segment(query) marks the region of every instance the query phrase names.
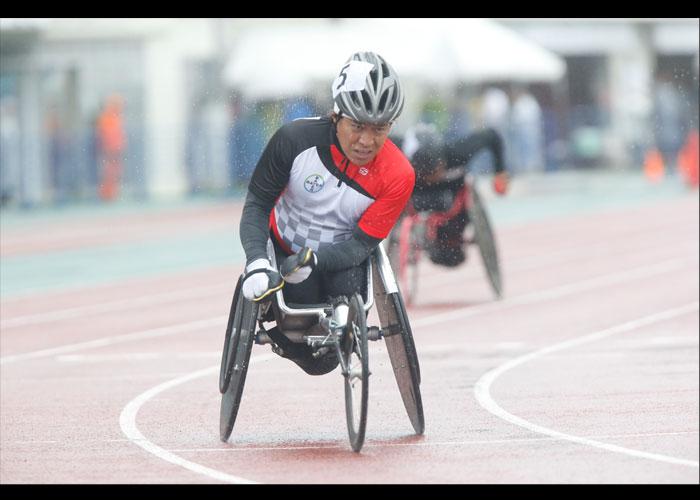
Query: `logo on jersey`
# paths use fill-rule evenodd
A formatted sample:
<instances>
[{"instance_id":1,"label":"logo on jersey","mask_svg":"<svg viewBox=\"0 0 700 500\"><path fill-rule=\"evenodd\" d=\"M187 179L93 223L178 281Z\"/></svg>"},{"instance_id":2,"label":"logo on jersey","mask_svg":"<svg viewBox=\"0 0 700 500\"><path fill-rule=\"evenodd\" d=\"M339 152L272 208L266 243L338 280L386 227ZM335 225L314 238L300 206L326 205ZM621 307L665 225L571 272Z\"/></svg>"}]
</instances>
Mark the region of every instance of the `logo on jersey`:
<instances>
[{"instance_id":1,"label":"logo on jersey","mask_svg":"<svg viewBox=\"0 0 700 500\"><path fill-rule=\"evenodd\" d=\"M369 171L366 167L362 167L359 169L359 173L364 176L368 174L369 172Z\"/></svg>"},{"instance_id":2,"label":"logo on jersey","mask_svg":"<svg viewBox=\"0 0 700 500\"><path fill-rule=\"evenodd\" d=\"M306 178L304 182L304 186L307 191L311 193L315 193L324 188L325 182L324 178L318 174L312 174Z\"/></svg>"}]
</instances>

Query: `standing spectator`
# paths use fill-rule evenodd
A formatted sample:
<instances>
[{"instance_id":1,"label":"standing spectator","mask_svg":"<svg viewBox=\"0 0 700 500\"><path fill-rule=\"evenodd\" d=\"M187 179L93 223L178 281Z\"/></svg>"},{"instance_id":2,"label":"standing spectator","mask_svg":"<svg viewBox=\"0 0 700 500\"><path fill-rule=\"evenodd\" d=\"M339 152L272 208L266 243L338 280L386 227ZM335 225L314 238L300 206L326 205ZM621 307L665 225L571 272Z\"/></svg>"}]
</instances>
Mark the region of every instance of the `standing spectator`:
<instances>
[{"instance_id":1,"label":"standing spectator","mask_svg":"<svg viewBox=\"0 0 700 500\"><path fill-rule=\"evenodd\" d=\"M543 144L543 117L541 107L535 98L524 88L519 88L514 91L511 115L511 127L512 133L511 137L512 165L515 171L526 171L530 172L543 170L544 165Z\"/></svg>"},{"instance_id":2,"label":"standing spectator","mask_svg":"<svg viewBox=\"0 0 700 500\"><path fill-rule=\"evenodd\" d=\"M667 170L672 172L677 162L677 155L684 143L689 130L689 119L685 111L687 107L684 103L679 89L673 84L671 76L666 72L662 72L658 77L654 91L654 114L653 127L657 148L661 154Z\"/></svg>"},{"instance_id":3,"label":"standing spectator","mask_svg":"<svg viewBox=\"0 0 700 500\"><path fill-rule=\"evenodd\" d=\"M0 148L0 206L18 201L21 193L21 148L19 122L17 114L17 103L14 97L9 96L0 99Z\"/></svg>"},{"instance_id":4,"label":"standing spectator","mask_svg":"<svg viewBox=\"0 0 700 500\"><path fill-rule=\"evenodd\" d=\"M126 145L126 138L122 114L124 101L122 96L115 94L108 97L103 108L98 117L96 126L97 131L99 154L99 161L101 178L99 191L100 197L104 200L112 200L118 195L122 177L122 158Z\"/></svg>"},{"instance_id":5,"label":"standing spectator","mask_svg":"<svg viewBox=\"0 0 700 500\"><path fill-rule=\"evenodd\" d=\"M510 113L510 104L508 96L503 90L495 87L490 87L483 92L481 106L481 117L483 124L483 128L490 128L495 129L500 136L505 138L509 136Z\"/></svg>"}]
</instances>

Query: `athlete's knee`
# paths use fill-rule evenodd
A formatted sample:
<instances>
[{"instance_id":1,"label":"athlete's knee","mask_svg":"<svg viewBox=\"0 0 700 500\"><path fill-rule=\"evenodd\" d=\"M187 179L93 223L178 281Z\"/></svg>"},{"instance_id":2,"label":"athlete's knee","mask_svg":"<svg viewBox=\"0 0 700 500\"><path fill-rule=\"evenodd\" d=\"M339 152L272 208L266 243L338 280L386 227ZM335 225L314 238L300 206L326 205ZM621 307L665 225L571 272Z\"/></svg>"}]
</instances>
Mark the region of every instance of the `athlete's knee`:
<instances>
[{"instance_id":1,"label":"athlete's knee","mask_svg":"<svg viewBox=\"0 0 700 500\"><path fill-rule=\"evenodd\" d=\"M366 262L358 266L335 272L327 273L325 283L326 292L328 296L333 297L345 296L350 297L358 292L364 295L367 284L367 277Z\"/></svg>"}]
</instances>

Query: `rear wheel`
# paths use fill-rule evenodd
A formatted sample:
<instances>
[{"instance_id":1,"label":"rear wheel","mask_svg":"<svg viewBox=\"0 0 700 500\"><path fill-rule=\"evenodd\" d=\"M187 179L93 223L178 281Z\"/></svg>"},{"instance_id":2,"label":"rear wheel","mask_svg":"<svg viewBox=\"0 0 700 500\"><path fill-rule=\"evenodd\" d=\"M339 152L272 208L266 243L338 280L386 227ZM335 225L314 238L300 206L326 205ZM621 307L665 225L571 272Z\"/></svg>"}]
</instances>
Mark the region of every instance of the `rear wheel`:
<instances>
[{"instance_id":1,"label":"rear wheel","mask_svg":"<svg viewBox=\"0 0 700 500\"><path fill-rule=\"evenodd\" d=\"M364 442L367 417L369 370L368 357L368 342L366 320L363 301L358 293L350 299L347 323L341 342L341 352L346 370L345 376L345 397L347 425L352 451L359 452Z\"/></svg>"},{"instance_id":2,"label":"rear wheel","mask_svg":"<svg viewBox=\"0 0 700 500\"><path fill-rule=\"evenodd\" d=\"M493 291L499 299L502 294L502 282L499 263L498 253L492 229L483 203L473 184L471 187L472 201L472 205L470 211L474 234L474 241L477 245Z\"/></svg>"},{"instance_id":3,"label":"rear wheel","mask_svg":"<svg viewBox=\"0 0 700 500\"><path fill-rule=\"evenodd\" d=\"M421 394L419 388L421 377L419 363L414 341L404 302L400 291L377 296L377 305L384 339L404 406L416 434L423 434L425 426Z\"/></svg>"}]
</instances>

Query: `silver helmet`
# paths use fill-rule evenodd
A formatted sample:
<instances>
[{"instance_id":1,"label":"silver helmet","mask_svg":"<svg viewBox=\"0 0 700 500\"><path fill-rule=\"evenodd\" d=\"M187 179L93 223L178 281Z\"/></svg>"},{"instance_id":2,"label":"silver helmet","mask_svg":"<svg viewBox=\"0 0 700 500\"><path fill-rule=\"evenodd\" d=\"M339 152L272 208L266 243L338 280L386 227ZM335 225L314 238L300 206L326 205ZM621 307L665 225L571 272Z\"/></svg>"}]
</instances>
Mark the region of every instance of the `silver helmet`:
<instances>
[{"instance_id":1,"label":"silver helmet","mask_svg":"<svg viewBox=\"0 0 700 500\"><path fill-rule=\"evenodd\" d=\"M396 119L402 112L404 101L404 94L397 74L384 58L373 52L356 52L348 59L334 82L332 87L335 107L336 111L358 122L376 125L389 123ZM354 70L355 74L351 76L348 72ZM357 60L364 65L355 64Z\"/></svg>"}]
</instances>

